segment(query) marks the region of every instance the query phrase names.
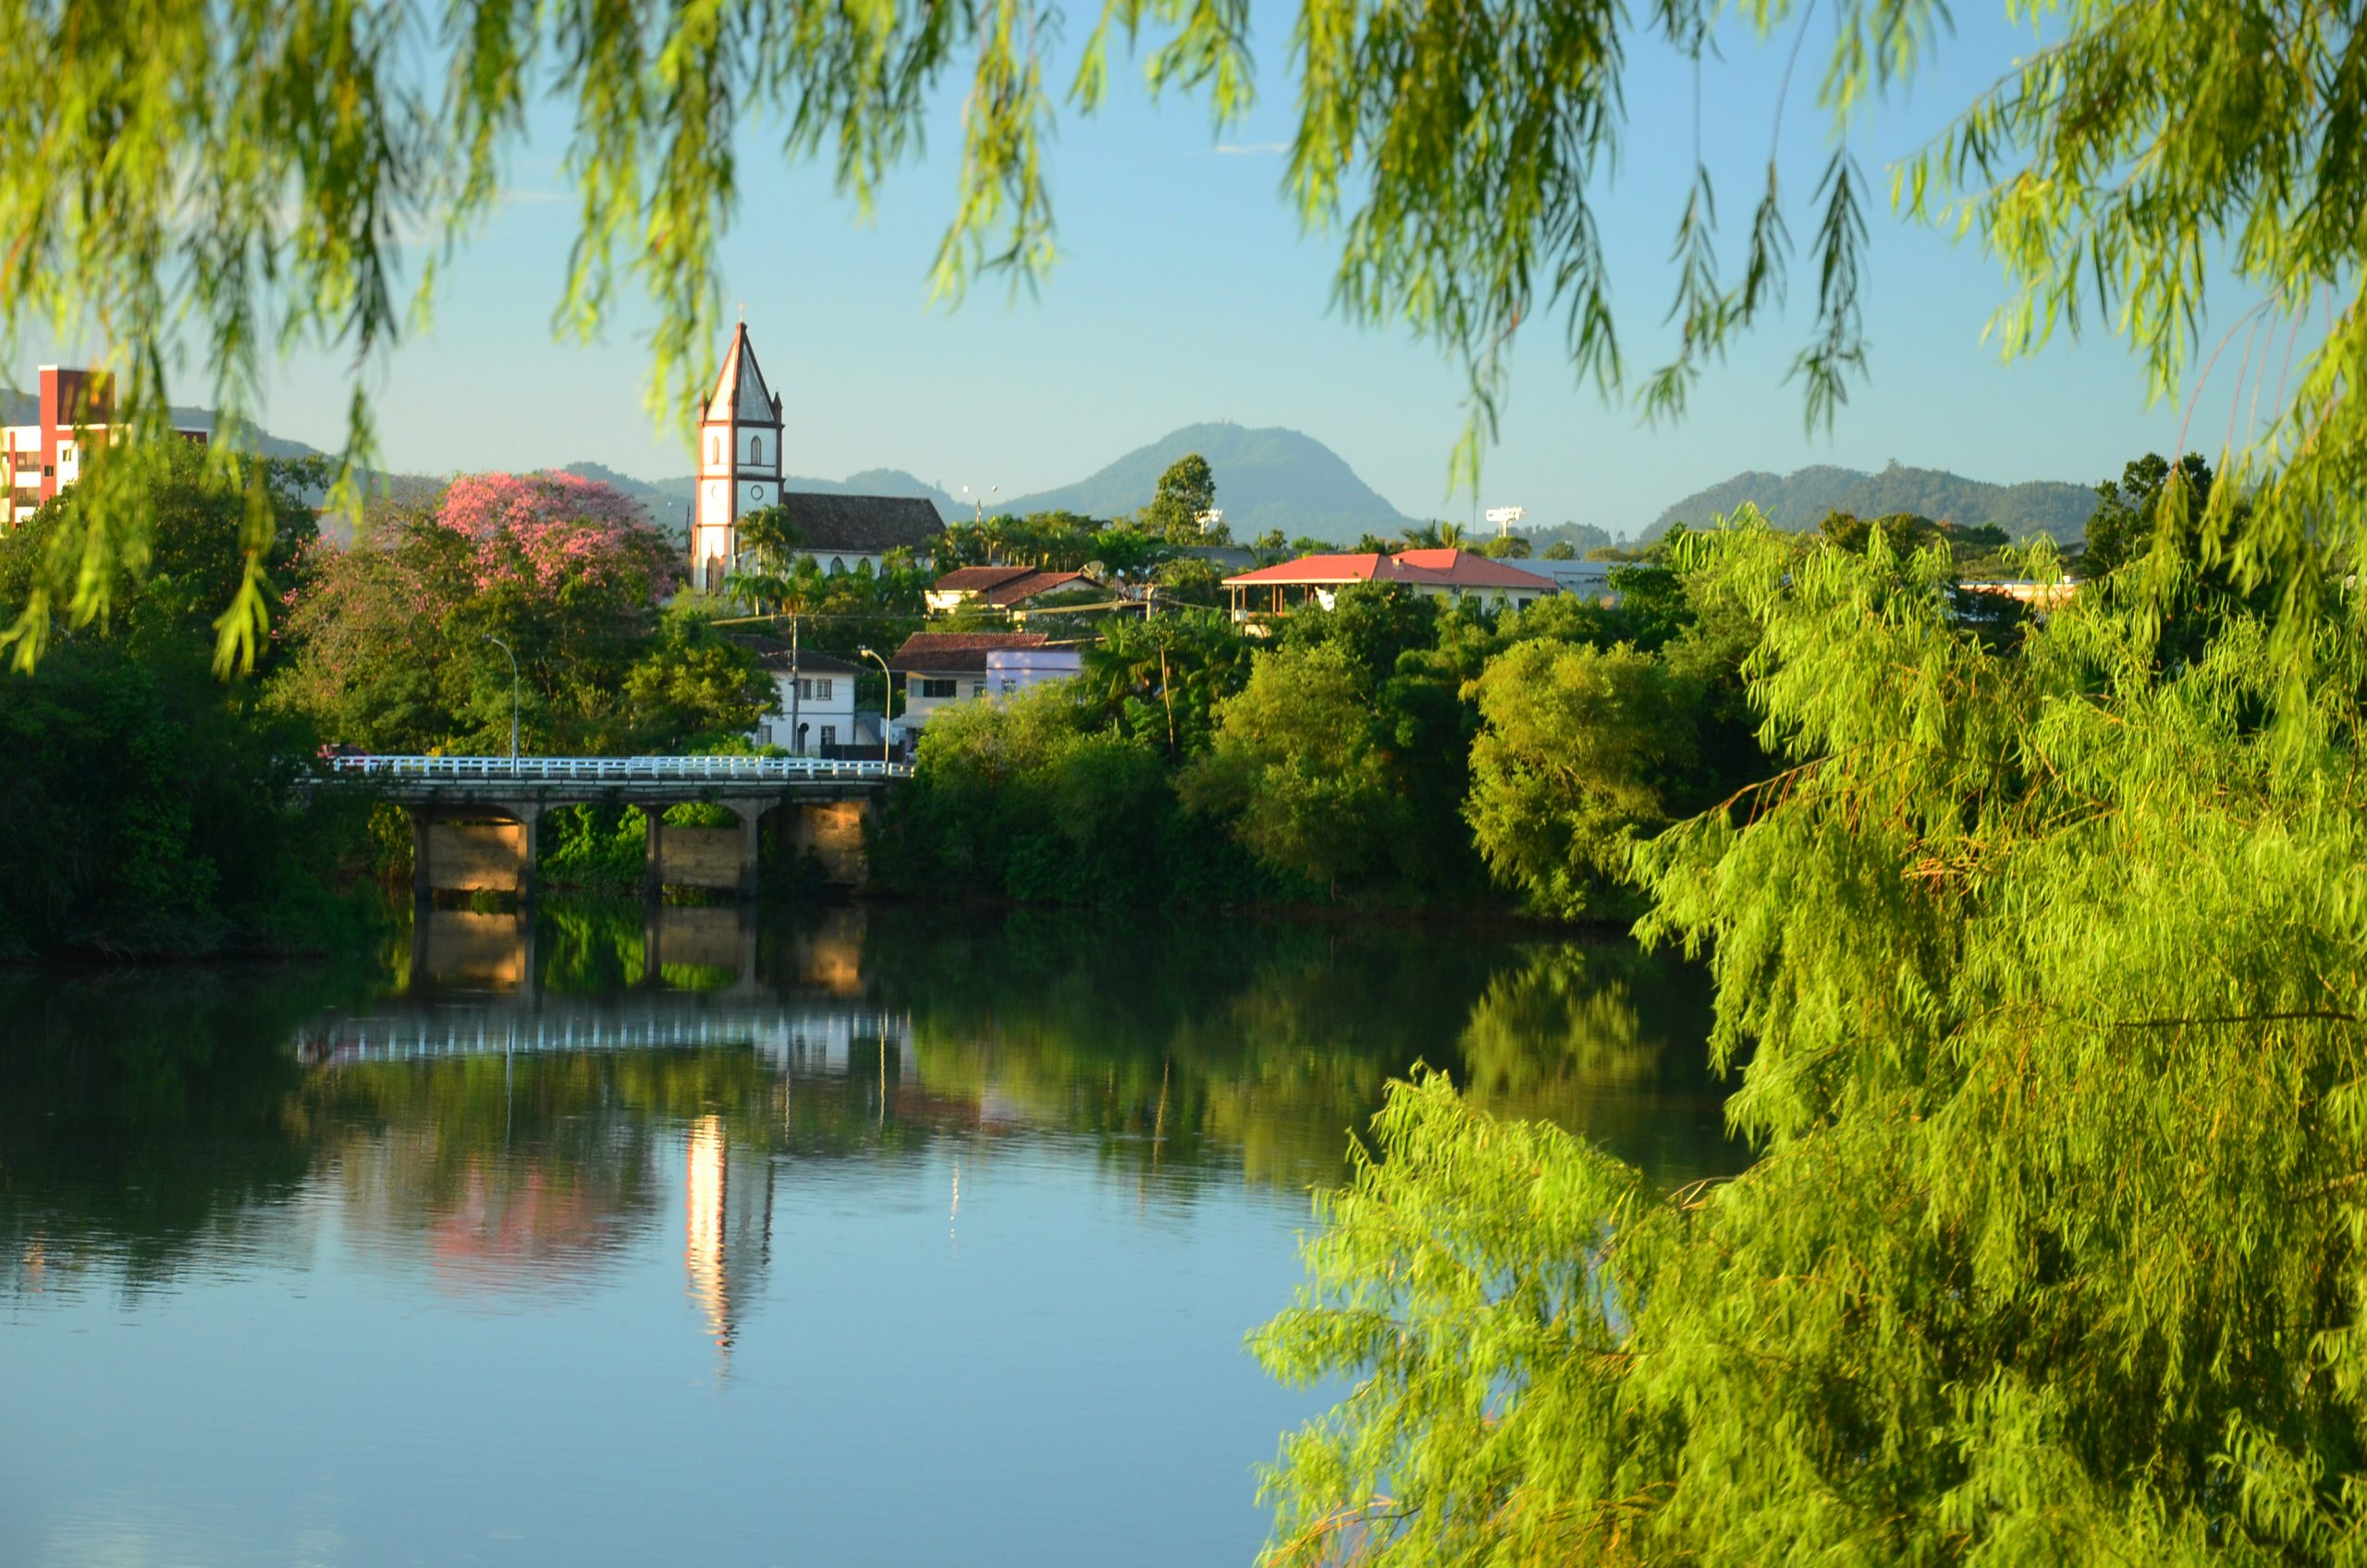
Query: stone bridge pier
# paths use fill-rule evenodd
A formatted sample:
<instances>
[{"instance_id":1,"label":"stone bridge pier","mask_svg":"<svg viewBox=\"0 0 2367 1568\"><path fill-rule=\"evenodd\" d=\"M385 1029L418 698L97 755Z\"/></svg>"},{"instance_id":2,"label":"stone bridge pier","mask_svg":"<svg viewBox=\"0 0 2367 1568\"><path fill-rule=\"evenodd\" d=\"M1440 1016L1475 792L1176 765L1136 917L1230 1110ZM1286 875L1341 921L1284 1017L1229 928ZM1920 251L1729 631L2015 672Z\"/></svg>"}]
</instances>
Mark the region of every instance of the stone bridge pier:
<instances>
[{"instance_id":1,"label":"stone bridge pier","mask_svg":"<svg viewBox=\"0 0 2367 1568\"><path fill-rule=\"evenodd\" d=\"M647 818L644 855L644 894L654 902L667 887L737 891L742 899L754 899L758 891L763 816L777 802L773 797L721 797L701 802L723 806L739 819L730 827L682 827L665 823L665 813L673 802L639 802Z\"/></svg>"},{"instance_id":2,"label":"stone bridge pier","mask_svg":"<svg viewBox=\"0 0 2367 1568\"><path fill-rule=\"evenodd\" d=\"M423 803L409 806L412 840L412 884L415 900L426 902L435 891L509 892L529 902L536 896L533 838L543 808L538 801L527 799L447 804Z\"/></svg>"},{"instance_id":3,"label":"stone bridge pier","mask_svg":"<svg viewBox=\"0 0 2367 1568\"><path fill-rule=\"evenodd\" d=\"M750 900L758 893L764 837L768 826L791 853L810 855L820 864L826 883L857 888L867 877L864 840L870 800L781 800L778 794L701 794L681 800L634 799L647 817L642 891L654 903L668 887L730 892ZM412 885L415 900L430 902L435 892L500 892L531 903L537 896L533 834L549 802L531 796L409 803L413 848ZM730 827L690 827L666 824L663 814L681 802L721 805L738 819Z\"/></svg>"}]
</instances>

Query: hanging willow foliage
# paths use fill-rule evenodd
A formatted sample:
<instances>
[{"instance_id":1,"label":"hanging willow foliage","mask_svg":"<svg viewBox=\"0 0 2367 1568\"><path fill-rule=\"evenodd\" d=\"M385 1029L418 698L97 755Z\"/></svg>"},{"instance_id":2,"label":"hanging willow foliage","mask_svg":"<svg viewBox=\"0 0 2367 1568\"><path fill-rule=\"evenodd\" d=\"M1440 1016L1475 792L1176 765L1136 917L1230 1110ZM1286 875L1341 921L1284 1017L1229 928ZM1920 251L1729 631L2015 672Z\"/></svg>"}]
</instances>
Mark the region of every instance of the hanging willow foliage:
<instances>
[{"instance_id":1,"label":"hanging willow foliage","mask_svg":"<svg viewBox=\"0 0 2367 1568\"><path fill-rule=\"evenodd\" d=\"M741 188L739 131L770 127L789 162L823 161L859 206L915 148L932 95L966 80L959 180L931 280L950 299L983 272L1032 281L1053 263L1055 220L1040 152L1061 105L1089 115L1108 94L1112 48L1144 46L1149 88L1204 92L1220 128L1242 115L1254 91L1245 0L1106 0L1066 82L1049 79L1065 13L1045 0L928 5L584 0L0 0L0 349L34 325L101 337L120 376L119 419L137 444L164 440L171 349L189 349L231 435L217 460L230 466L268 354L301 343L370 362L432 305L438 271L497 208L531 100L572 112L564 171L579 200L578 239L554 321L567 334L594 332L628 284L656 304L651 403L661 419L684 420L705 374L720 304L713 258ZM2279 367L2265 455L2234 465L2228 490L2265 488L2254 526L2223 541L2263 574L2322 552L2361 445L2350 398L2367 340L2357 307L2364 78L2355 7L2204 0L2132 8L2090 0L2037 10L2060 35L1895 177L1904 208L1978 233L2003 261L2015 294L2002 319L2008 353L2094 317L2125 333L2169 391L2196 349L2208 256L2263 294L2250 325L2287 332L2243 364ZM1306 222L1339 235L1338 300L1352 321L1407 323L1465 368L1473 414L1456 469L1475 478L1520 326L1558 313L1575 366L1608 390L1628 384L1592 193L1627 134L1622 77L1633 46L1712 54L1721 12L1696 0L1659 0L1639 17L1609 0L1423 5L1300 0L1291 64L1300 108L1286 184ZM1829 51L1814 96L1837 150L1809 207L1816 319L1796 362L1812 420L1829 418L1864 359L1858 318L1869 192L1848 130L1872 92L1911 80L1935 48L1939 0L1756 0L1743 11L1788 85L1811 36ZM1690 192L1675 239L1677 358L1632 382L1646 410L1676 412L1706 363L1785 291L1793 200L1769 170L1730 266L1698 131ZM60 540L43 589L6 635L21 666L37 656L52 616L104 617L117 558L137 563L144 540L130 459L94 473L89 528ZM225 667L247 660L265 621L259 564L217 628ZM348 461L373 453L371 410L358 389L349 409Z\"/></svg>"},{"instance_id":2,"label":"hanging willow foliage","mask_svg":"<svg viewBox=\"0 0 2367 1568\"><path fill-rule=\"evenodd\" d=\"M1742 1177L1666 1195L1579 1138L1479 1115L1437 1078L1395 1091L1351 1189L1330 1199L1302 1302L1262 1332L1257 1349L1287 1378L1339 1378L1354 1391L1287 1444L1269 1485L1281 1508L1278 1563L2357 1562L2367 1539L2358 1484L2367 1417L2360 1319L2367 1269L2367 779L2360 767L2367 635L2357 595L2326 589L2306 683L2319 700L2283 729L2263 725L2277 687L2264 622L2234 615L2199 659L2171 673L2117 583L2055 615L2019 648L1997 653L1953 623L1944 557L1811 549L1748 525L1695 546L1691 567L1760 624L1754 689L1786 772L1643 849L1639 873L1658 903L1646 935L1707 954L1718 988L1714 1052L1744 1072L1729 1114L1763 1157Z\"/></svg>"}]
</instances>

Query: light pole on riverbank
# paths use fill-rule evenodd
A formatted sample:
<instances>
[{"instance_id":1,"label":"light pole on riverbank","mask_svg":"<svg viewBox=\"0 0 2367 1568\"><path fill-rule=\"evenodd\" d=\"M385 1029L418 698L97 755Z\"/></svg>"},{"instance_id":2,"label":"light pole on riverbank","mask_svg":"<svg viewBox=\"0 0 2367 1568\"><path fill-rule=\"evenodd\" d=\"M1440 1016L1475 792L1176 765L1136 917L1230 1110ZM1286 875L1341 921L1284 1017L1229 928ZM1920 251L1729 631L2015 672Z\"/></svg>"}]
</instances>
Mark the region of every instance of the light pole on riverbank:
<instances>
[{"instance_id":1,"label":"light pole on riverbank","mask_svg":"<svg viewBox=\"0 0 2367 1568\"><path fill-rule=\"evenodd\" d=\"M504 640L488 633L483 635L484 640L501 647L511 662L513 679L510 737L510 757L512 777L517 776L519 762L519 668L513 650Z\"/></svg>"},{"instance_id":2,"label":"light pole on riverbank","mask_svg":"<svg viewBox=\"0 0 2367 1568\"><path fill-rule=\"evenodd\" d=\"M869 646L861 646L858 650L859 654L878 663L882 669L884 681L882 722L883 767L889 765L891 758L891 722L893 692L892 674L886 660Z\"/></svg>"}]
</instances>

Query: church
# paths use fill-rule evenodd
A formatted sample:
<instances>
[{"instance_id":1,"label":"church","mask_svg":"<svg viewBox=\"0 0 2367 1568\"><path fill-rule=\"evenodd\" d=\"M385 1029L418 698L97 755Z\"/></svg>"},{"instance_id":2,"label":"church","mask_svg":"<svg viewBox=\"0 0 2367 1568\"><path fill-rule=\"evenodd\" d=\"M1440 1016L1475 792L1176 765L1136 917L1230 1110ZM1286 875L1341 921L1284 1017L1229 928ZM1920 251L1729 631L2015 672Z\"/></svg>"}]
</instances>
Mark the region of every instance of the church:
<instances>
[{"instance_id":1,"label":"church","mask_svg":"<svg viewBox=\"0 0 2367 1568\"><path fill-rule=\"evenodd\" d=\"M813 559L825 574L848 573L865 562L876 571L889 550L901 549L926 558L944 526L933 503L923 497L861 496L783 489L783 415L780 397L768 386L742 323L737 325L715 387L701 411L698 489L692 519L691 560L694 583L719 592L742 552L738 522L751 511L777 504L783 506L798 539L797 555Z\"/></svg>"}]
</instances>

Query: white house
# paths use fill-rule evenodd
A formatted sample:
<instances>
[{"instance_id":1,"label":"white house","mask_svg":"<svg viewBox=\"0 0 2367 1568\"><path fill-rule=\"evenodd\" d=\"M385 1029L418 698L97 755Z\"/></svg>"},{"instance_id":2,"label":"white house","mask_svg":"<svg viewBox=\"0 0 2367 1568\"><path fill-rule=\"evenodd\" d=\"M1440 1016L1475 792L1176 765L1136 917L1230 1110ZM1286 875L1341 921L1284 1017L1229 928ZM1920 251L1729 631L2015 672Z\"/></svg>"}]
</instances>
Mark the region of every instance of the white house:
<instances>
[{"instance_id":1,"label":"white house","mask_svg":"<svg viewBox=\"0 0 2367 1568\"><path fill-rule=\"evenodd\" d=\"M1049 682L1073 678L1081 672L1081 651L1074 647L1045 647L988 649L986 655L987 695L989 700L1015 694Z\"/></svg>"},{"instance_id":2,"label":"white house","mask_svg":"<svg viewBox=\"0 0 2367 1568\"><path fill-rule=\"evenodd\" d=\"M856 679L863 668L850 661L813 650L783 651L765 655L760 663L776 683L777 711L763 717L751 738L759 745L779 745L795 755L825 755L833 748L877 742L877 715L856 713Z\"/></svg>"},{"instance_id":3,"label":"white house","mask_svg":"<svg viewBox=\"0 0 2367 1568\"><path fill-rule=\"evenodd\" d=\"M923 633L912 634L888 662L891 670L903 674L906 703L902 724L908 733L925 727L934 714L957 704L1011 694L1078 673L1082 658L1074 647L1049 647L1049 639L1041 632Z\"/></svg>"}]
</instances>

